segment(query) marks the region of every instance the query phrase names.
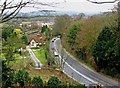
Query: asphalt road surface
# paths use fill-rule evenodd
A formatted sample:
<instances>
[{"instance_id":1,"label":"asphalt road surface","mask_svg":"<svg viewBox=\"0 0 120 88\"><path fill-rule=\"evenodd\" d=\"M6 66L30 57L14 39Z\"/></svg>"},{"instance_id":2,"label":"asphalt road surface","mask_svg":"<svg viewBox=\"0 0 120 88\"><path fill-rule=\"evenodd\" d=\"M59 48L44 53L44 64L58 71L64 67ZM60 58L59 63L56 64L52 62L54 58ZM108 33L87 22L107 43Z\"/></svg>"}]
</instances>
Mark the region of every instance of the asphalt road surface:
<instances>
[{"instance_id":1,"label":"asphalt road surface","mask_svg":"<svg viewBox=\"0 0 120 88\"><path fill-rule=\"evenodd\" d=\"M86 84L84 85L89 86L91 84L98 84L98 83L103 85L107 87L109 86L113 88L120 88L120 83L116 81L106 77L92 70L77 60L64 49L62 48L60 38L55 37L55 38L52 39L50 45L50 51L53 52L55 51L56 52L60 55L54 57L58 57L61 64L63 68L63 72L72 78L76 80L81 83Z\"/></svg>"}]
</instances>

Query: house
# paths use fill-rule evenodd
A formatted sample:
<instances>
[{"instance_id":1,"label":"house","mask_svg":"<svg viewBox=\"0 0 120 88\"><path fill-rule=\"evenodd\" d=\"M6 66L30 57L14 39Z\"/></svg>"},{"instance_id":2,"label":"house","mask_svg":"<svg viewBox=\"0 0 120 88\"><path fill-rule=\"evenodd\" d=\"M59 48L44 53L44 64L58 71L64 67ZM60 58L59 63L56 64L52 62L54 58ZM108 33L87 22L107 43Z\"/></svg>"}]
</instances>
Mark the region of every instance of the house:
<instances>
[{"instance_id":1,"label":"house","mask_svg":"<svg viewBox=\"0 0 120 88\"><path fill-rule=\"evenodd\" d=\"M28 35L28 40L27 44L31 47L35 47L45 45L45 43L47 39L42 33L38 33L36 34L32 34Z\"/></svg>"}]
</instances>

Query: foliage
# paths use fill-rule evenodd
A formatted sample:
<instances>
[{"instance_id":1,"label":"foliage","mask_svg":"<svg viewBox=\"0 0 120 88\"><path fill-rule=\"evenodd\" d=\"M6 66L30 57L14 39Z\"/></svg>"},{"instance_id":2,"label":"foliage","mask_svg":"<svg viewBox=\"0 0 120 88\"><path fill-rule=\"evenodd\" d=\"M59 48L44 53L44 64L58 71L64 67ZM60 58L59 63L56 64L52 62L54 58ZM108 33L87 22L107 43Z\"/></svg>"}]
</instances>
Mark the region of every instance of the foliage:
<instances>
[{"instance_id":1,"label":"foliage","mask_svg":"<svg viewBox=\"0 0 120 88\"><path fill-rule=\"evenodd\" d=\"M80 29L80 24L75 24L73 25L69 28L68 35L67 35L68 37L67 42L68 40L68 44L72 46L73 45L75 44L76 37L77 33Z\"/></svg>"},{"instance_id":2,"label":"foliage","mask_svg":"<svg viewBox=\"0 0 120 88\"><path fill-rule=\"evenodd\" d=\"M117 37L115 33L111 31L113 30L107 27L104 27L104 29L102 31L99 35L95 45L93 46L92 51L94 58L95 61L99 69L105 69L109 75L114 76L118 73L120 73L120 71L118 70L120 66L120 61L116 51L117 51L116 39ZM117 27L116 28L117 30Z\"/></svg>"},{"instance_id":3,"label":"foliage","mask_svg":"<svg viewBox=\"0 0 120 88\"><path fill-rule=\"evenodd\" d=\"M41 29L41 33L45 33L43 32L47 31L48 28L47 25L43 25L43 27Z\"/></svg>"},{"instance_id":4,"label":"foliage","mask_svg":"<svg viewBox=\"0 0 120 88\"><path fill-rule=\"evenodd\" d=\"M31 47L31 49L41 49L38 47Z\"/></svg>"},{"instance_id":5,"label":"foliage","mask_svg":"<svg viewBox=\"0 0 120 88\"><path fill-rule=\"evenodd\" d=\"M76 48L75 52L77 56L83 60L86 60L86 55L85 50L87 50L83 47L84 48Z\"/></svg>"},{"instance_id":6,"label":"foliage","mask_svg":"<svg viewBox=\"0 0 120 88\"><path fill-rule=\"evenodd\" d=\"M21 29L14 29L13 33L14 31L17 35L22 33Z\"/></svg>"},{"instance_id":7,"label":"foliage","mask_svg":"<svg viewBox=\"0 0 120 88\"><path fill-rule=\"evenodd\" d=\"M84 86L86 85L79 84L76 84L76 87L79 88L88 88Z\"/></svg>"},{"instance_id":8,"label":"foliage","mask_svg":"<svg viewBox=\"0 0 120 88\"><path fill-rule=\"evenodd\" d=\"M24 44L27 44L27 36L24 34L21 38Z\"/></svg>"},{"instance_id":9,"label":"foliage","mask_svg":"<svg viewBox=\"0 0 120 88\"><path fill-rule=\"evenodd\" d=\"M2 28L2 37L5 41L4 42L4 46L6 50L5 51L5 58L2 63L2 78L3 86L8 87L12 86L13 85L13 81L14 71L11 67L11 64L10 63L14 61L15 61L15 56L14 56L16 49L17 49L21 47L21 39L20 39L16 36L17 35L13 33L13 30L14 26L6 24L4 24Z\"/></svg>"},{"instance_id":10,"label":"foliage","mask_svg":"<svg viewBox=\"0 0 120 88\"><path fill-rule=\"evenodd\" d=\"M12 26L7 25L9 24L4 24L2 27L2 38L6 41L9 36L10 38L10 36L13 31Z\"/></svg>"},{"instance_id":11,"label":"foliage","mask_svg":"<svg viewBox=\"0 0 120 88\"><path fill-rule=\"evenodd\" d=\"M68 24L69 26L72 21L72 18L68 15L64 14L66 15L57 16L55 19L55 23L53 27L54 35L61 35L65 33L66 33L68 26L69 28Z\"/></svg>"},{"instance_id":12,"label":"foliage","mask_svg":"<svg viewBox=\"0 0 120 88\"><path fill-rule=\"evenodd\" d=\"M77 83L78 84L69 84L69 88L75 88L73 87L78 88L87 88L85 85Z\"/></svg>"},{"instance_id":13,"label":"foliage","mask_svg":"<svg viewBox=\"0 0 120 88\"><path fill-rule=\"evenodd\" d=\"M15 52L16 50L20 48L24 48L25 47L25 42L27 42L27 39L24 33L24 35L23 34L21 34L21 30L15 29L18 30L17 34L18 33L18 35L20 35L20 36L17 36L16 32L15 31L13 31L13 29L3 29L3 32L2 35L3 35L3 38L5 41L3 43L5 44L3 46L8 47L8 50L10 48L13 49L13 52ZM7 36L6 36L7 33ZM9 28L9 27L8 27ZM20 31L20 32L19 31ZM20 37L21 36L21 37Z\"/></svg>"},{"instance_id":14,"label":"foliage","mask_svg":"<svg viewBox=\"0 0 120 88\"><path fill-rule=\"evenodd\" d=\"M53 76L52 75L48 81L48 83L47 83L49 87L55 88L59 86L61 82L57 77Z\"/></svg>"},{"instance_id":15,"label":"foliage","mask_svg":"<svg viewBox=\"0 0 120 88\"><path fill-rule=\"evenodd\" d=\"M49 27L47 25L43 25L43 27L41 29L41 33L42 33L48 38L46 39L50 39L51 35L51 31Z\"/></svg>"},{"instance_id":16,"label":"foliage","mask_svg":"<svg viewBox=\"0 0 120 88\"><path fill-rule=\"evenodd\" d=\"M25 70L18 70L15 74L14 79L15 83L20 83L18 84L22 87L26 85L26 84L30 82L31 78L29 76L28 72Z\"/></svg>"},{"instance_id":17,"label":"foliage","mask_svg":"<svg viewBox=\"0 0 120 88\"><path fill-rule=\"evenodd\" d=\"M5 87L9 87L13 86L13 82L14 84L13 80L14 74L14 70L9 67L11 66L7 65L6 61L7 62L8 61L4 60L2 62L2 86Z\"/></svg>"},{"instance_id":18,"label":"foliage","mask_svg":"<svg viewBox=\"0 0 120 88\"><path fill-rule=\"evenodd\" d=\"M40 79L40 75L39 77L34 77L32 80L33 85L36 86L43 87L43 82L41 78Z\"/></svg>"},{"instance_id":19,"label":"foliage","mask_svg":"<svg viewBox=\"0 0 120 88\"><path fill-rule=\"evenodd\" d=\"M16 34L20 39L22 37L22 33L21 29L14 29L13 33L17 33Z\"/></svg>"},{"instance_id":20,"label":"foliage","mask_svg":"<svg viewBox=\"0 0 120 88\"><path fill-rule=\"evenodd\" d=\"M58 31L56 31L55 33L54 31L54 36L62 36L62 33Z\"/></svg>"},{"instance_id":21,"label":"foliage","mask_svg":"<svg viewBox=\"0 0 120 88\"><path fill-rule=\"evenodd\" d=\"M108 28L106 28L104 29L103 30L98 37L98 41L97 39L95 46L93 46L93 56L95 57L95 61L99 67L100 68L107 67L108 63L107 58L105 56L107 55L107 51L109 48L110 47L114 46L113 45L113 43L111 42L109 42L112 36L111 37L112 33Z\"/></svg>"}]
</instances>

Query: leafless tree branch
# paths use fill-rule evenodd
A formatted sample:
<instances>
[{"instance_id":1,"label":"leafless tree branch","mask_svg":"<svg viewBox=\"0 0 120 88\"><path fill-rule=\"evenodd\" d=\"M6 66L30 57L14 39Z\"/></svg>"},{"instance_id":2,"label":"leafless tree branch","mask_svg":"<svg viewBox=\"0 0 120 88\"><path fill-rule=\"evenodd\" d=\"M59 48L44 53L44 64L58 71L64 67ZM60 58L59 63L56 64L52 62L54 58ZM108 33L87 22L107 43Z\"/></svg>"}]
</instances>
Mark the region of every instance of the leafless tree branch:
<instances>
[{"instance_id":1,"label":"leafless tree branch","mask_svg":"<svg viewBox=\"0 0 120 88\"><path fill-rule=\"evenodd\" d=\"M5 22L9 20L10 20L15 17L22 8L23 7L29 2L23 2L23 0L22 0L17 4L12 6L12 2L15 0L13 0L9 2L7 1L9 0L5 0L3 4L4 5L1 5L2 10L1 8L0 19L1 17L0 22L1 23ZM15 9L11 12L8 11L10 10L12 10L10 9Z\"/></svg>"},{"instance_id":2,"label":"leafless tree branch","mask_svg":"<svg viewBox=\"0 0 120 88\"><path fill-rule=\"evenodd\" d=\"M59 4L61 3L50 3L52 4L48 3L44 3L34 0L28 0L30 1L23 2L23 0L20 0L20 2L16 4L13 2L16 0L10 0L12 1L6 0L5 0L1 6L1 2L0 5L0 11L1 9L0 16L0 23L6 22L6 21L10 20L16 16L23 7L27 7L27 5L34 5L31 7L39 9L41 8L35 7L35 5L42 5L44 6L57 7L54 5ZM9 10L14 10L12 12Z\"/></svg>"},{"instance_id":3,"label":"leafless tree branch","mask_svg":"<svg viewBox=\"0 0 120 88\"><path fill-rule=\"evenodd\" d=\"M116 2L120 0L107 1L99 2L95 0L94 1L92 0L86 0L92 3L99 4L111 3L115 3Z\"/></svg>"},{"instance_id":4,"label":"leafless tree branch","mask_svg":"<svg viewBox=\"0 0 120 88\"><path fill-rule=\"evenodd\" d=\"M18 14L22 7L20 8L19 9L12 17L8 17L6 20L5 17L2 21L2 23L6 22L12 19Z\"/></svg>"},{"instance_id":5,"label":"leafless tree branch","mask_svg":"<svg viewBox=\"0 0 120 88\"><path fill-rule=\"evenodd\" d=\"M9 2L8 2L7 6L11 4L14 0L13 0Z\"/></svg>"}]
</instances>

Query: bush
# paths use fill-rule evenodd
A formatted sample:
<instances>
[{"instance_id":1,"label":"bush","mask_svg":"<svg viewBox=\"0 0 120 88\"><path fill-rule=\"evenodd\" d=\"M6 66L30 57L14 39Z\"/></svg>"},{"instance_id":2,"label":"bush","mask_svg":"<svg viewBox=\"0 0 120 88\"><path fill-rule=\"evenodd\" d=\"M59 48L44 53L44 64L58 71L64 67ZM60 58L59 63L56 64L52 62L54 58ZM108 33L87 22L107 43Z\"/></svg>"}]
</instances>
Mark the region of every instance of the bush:
<instances>
[{"instance_id":1,"label":"bush","mask_svg":"<svg viewBox=\"0 0 120 88\"><path fill-rule=\"evenodd\" d=\"M57 77L53 76L52 75L48 81L47 85L52 88L55 88L59 86L61 82Z\"/></svg>"},{"instance_id":2,"label":"bush","mask_svg":"<svg viewBox=\"0 0 120 88\"><path fill-rule=\"evenodd\" d=\"M43 81L40 77L39 75L38 77L34 77L32 80L32 84L37 87L40 86L38 87L43 87Z\"/></svg>"},{"instance_id":3,"label":"bush","mask_svg":"<svg viewBox=\"0 0 120 88\"><path fill-rule=\"evenodd\" d=\"M38 47L33 47L30 49L41 49Z\"/></svg>"},{"instance_id":4,"label":"bush","mask_svg":"<svg viewBox=\"0 0 120 88\"><path fill-rule=\"evenodd\" d=\"M14 78L14 80L17 85L18 82L21 87L25 86L25 84L29 83L30 80L31 82L31 78L29 77L29 73L25 70L18 70L15 75Z\"/></svg>"}]
</instances>

